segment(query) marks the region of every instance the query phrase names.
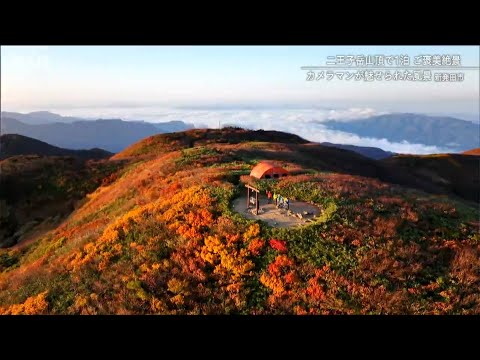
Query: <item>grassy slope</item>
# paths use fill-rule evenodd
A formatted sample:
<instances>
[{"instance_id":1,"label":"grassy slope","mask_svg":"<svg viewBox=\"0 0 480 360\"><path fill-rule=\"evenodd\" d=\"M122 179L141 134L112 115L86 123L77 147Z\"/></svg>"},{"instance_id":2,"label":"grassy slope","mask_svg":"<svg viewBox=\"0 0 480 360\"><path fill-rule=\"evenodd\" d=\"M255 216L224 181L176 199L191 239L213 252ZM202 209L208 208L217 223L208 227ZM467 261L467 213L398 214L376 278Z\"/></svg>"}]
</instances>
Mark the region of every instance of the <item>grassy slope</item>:
<instances>
[{"instance_id":1,"label":"grassy slope","mask_svg":"<svg viewBox=\"0 0 480 360\"><path fill-rule=\"evenodd\" d=\"M219 133L195 130L182 137L176 134L157 136L138 143L115 158L131 158L121 177L89 194L86 202L59 227L23 250L0 250L0 310L7 313L152 313L187 314L234 313L247 314L296 313L380 313L384 314L401 313L480 313L480 296L476 290L480 284L480 240L478 234L478 210L463 203L371 179L377 169L372 161L356 155L357 166L353 166L349 152L311 147L300 140L291 145L286 137L275 144L264 143L269 138L257 138L248 132L232 131L224 135L229 141L218 143ZM276 190L289 197L315 202L325 211L316 223L300 229L272 229L254 221L248 221L229 209L229 202L241 189L239 181L257 161L266 158L277 159L295 173L306 173L273 183ZM271 239L281 240L287 249L275 243L270 244ZM350 172L364 172L364 176L345 174Z\"/></svg>"}]
</instances>

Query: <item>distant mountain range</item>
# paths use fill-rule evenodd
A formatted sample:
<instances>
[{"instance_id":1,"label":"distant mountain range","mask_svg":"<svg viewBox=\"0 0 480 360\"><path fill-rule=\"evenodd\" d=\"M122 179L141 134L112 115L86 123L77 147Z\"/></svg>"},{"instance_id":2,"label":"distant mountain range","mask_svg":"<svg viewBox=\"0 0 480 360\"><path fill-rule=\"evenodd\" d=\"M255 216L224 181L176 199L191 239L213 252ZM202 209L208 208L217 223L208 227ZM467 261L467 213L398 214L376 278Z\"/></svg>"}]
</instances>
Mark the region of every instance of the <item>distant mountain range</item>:
<instances>
[{"instance_id":1,"label":"distant mountain range","mask_svg":"<svg viewBox=\"0 0 480 360\"><path fill-rule=\"evenodd\" d=\"M194 127L181 121L173 121L155 124L141 121L124 121L119 119L95 120L79 120L70 117L71 122L51 122L57 118L66 119L59 115L46 112L40 112L42 116L38 117L39 112L27 114L20 114L22 119L31 123L26 123L16 118L5 116L6 112L2 112L1 134L18 134L40 140L61 148L78 149L101 148L113 152L120 151L129 145L144 138L155 134L187 130ZM40 123L36 120L49 122ZM17 113L7 113L17 115Z\"/></svg>"},{"instance_id":2,"label":"distant mountain range","mask_svg":"<svg viewBox=\"0 0 480 360\"><path fill-rule=\"evenodd\" d=\"M373 147L367 147L350 145L336 144L331 143L327 142L322 142L321 145L339 148L352 151L360 154L364 156L372 159L379 160L387 158L397 154L392 152L383 150L379 148Z\"/></svg>"},{"instance_id":3,"label":"distant mountain range","mask_svg":"<svg viewBox=\"0 0 480 360\"><path fill-rule=\"evenodd\" d=\"M52 123L59 122L70 123L76 121L81 121L86 119L74 117L68 117L46 111L38 111L24 114L22 113L1 111L1 118L12 118L20 121L26 124L35 125Z\"/></svg>"},{"instance_id":4,"label":"distant mountain range","mask_svg":"<svg viewBox=\"0 0 480 360\"><path fill-rule=\"evenodd\" d=\"M136 121L126 121L118 119L108 119L90 120L73 117L66 117L46 111L39 111L26 114L11 112L2 112L1 134L18 134L40 140L61 148L76 149L100 148L113 152L118 152L130 145L146 137L162 133L177 132L194 128L193 124L188 124L182 121L173 121L161 123L152 123L140 120ZM420 114L402 113L375 116L364 119L319 122L328 128L354 134L363 137L386 139L392 142L405 142L435 146L446 149L452 152L461 152L479 147L480 141L480 125L475 123L450 117L429 116ZM325 142L321 144L353 151L373 159L385 159L395 154L378 148L339 144Z\"/></svg>"},{"instance_id":5,"label":"distant mountain range","mask_svg":"<svg viewBox=\"0 0 480 360\"><path fill-rule=\"evenodd\" d=\"M142 121L141 122L154 125L156 128L160 130L160 132L165 133L176 132L188 130L193 128L195 127L191 124L184 123L183 121L173 121L158 123L149 123Z\"/></svg>"},{"instance_id":6,"label":"distant mountain range","mask_svg":"<svg viewBox=\"0 0 480 360\"><path fill-rule=\"evenodd\" d=\"M480 125L475 123L450 117L426 116L428 115L405 113L390 114L375 116L364 119L351 120L347 121L330 120L322 123L327 128L355 134L362 137L368 137L381 139L384 138L392 142L405 142L436 146L450 149L454 152L460 152L478 147L480 142Z\"/></svg>"},{"instance_id":7,"label":"distant mountain range","mask_svg":"<svg viewBox=\"0 0 480 360\"><path fill-rule=\"evenodd\" d=\"M0 160L13 156L20 155L30 155L53 156L72 156L84 159L101 159L108 158L114 154L101 149L96 148L88 150L73 150L60 148L32 138L16 134L0 135Z\"/></svg>"}]
</instances>

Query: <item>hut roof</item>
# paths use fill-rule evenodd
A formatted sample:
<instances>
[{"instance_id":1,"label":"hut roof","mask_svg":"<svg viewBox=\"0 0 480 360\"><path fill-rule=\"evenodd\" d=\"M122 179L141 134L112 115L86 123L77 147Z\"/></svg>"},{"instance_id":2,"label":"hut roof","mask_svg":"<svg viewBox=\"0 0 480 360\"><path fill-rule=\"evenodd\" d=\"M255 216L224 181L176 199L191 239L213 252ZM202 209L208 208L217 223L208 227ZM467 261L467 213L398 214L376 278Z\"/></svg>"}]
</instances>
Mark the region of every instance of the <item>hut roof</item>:
<instances>
[{"instance_id":1,"label":"hut roof","mask_svg":"<svg viewBox=\"0 0 480 360\"><path fill-rule=\"evenodd\" d=\"M263 161L256 165L252 170L250 174L250 176L260 179L261 178L267 173L272 174L274 173L282 175L283 174L288 174L288 171L278 166L271 162Z\"/></svg>"}]
</instances>

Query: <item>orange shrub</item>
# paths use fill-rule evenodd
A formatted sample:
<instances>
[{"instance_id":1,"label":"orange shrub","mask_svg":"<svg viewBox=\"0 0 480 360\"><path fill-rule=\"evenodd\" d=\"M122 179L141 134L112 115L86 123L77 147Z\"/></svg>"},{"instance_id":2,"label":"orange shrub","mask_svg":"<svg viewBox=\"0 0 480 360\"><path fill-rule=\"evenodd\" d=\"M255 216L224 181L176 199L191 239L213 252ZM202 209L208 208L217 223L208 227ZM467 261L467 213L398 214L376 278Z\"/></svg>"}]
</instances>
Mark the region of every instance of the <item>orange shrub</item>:
<instances>
[{"instance_id":1,"label":"orange shrub","mask_svg":"<svg viewBox=\"0 0 480 360\"><path fill-rule=\"evenodd\" d=\"M43 314L47 312L48 308L48 303L46 299L48 293L49 292L45 291L37 295L27 298L24 303L12 305L7 308L0 308L0 314L5 315L32 315Z\"/></svg>"}]
</instances>

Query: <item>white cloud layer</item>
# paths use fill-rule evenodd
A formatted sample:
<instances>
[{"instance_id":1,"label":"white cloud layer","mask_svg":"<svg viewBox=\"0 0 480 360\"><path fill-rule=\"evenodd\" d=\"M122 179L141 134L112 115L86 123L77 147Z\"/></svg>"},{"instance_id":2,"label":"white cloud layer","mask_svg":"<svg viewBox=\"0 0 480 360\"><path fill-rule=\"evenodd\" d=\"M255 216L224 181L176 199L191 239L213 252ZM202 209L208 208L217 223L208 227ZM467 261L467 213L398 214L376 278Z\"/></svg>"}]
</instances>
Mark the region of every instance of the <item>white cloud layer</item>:
<instances>
[{"instance_id":1,"label":"white cloud layer","mask_svg":"<svg viewBox=\"0 0 480 360\"><path fill-rule=\"evenodd\" d=\"M220 126L233 125L251 129L277 130L296 134L310 141L377 147L385 150L400 153L423 154L453 152L447 147L440 147L421 144L411 144L406 141L400 142L391 142L386 139L360 137L354 134L327 129L321 122L331 119L341 121L348 121L383 114L371 108L329 109L231 109L210 109L134 108L104 108L100 109L81 109L69 111L58 111L63 115L98 118L121 118L127 120L143 120L156 123L177 120L193 124L198 128L208 127L216 129Z\"/></svg>"}]
</instances>

